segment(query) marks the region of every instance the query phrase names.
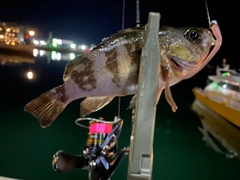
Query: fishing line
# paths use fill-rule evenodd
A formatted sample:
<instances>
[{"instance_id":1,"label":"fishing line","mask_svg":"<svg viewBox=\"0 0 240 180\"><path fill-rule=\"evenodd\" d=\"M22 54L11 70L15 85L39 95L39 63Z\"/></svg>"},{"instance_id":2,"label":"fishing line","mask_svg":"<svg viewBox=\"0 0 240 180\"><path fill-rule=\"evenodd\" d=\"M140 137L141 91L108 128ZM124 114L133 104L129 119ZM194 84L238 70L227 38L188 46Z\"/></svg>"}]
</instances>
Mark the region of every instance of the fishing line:
<instances>
[{"instance_id":1,"label":"fishing line","mask_svg":"<svg viewBox=\"0 0 240 180\"><path fill-rule=\"evenodd\" d=\"M211 22L208 8L207 1L208 0L205 0L205 4L207 13L207 17L209 25L211 24Z\"/></svg>"},{"instance_id":2,"label":"fishing line","mask_svg":"<svg viewBox=\"0 0 240 180\"><path fill-rule=\"evenodd\" d=\"M122 13L122 31L124 29L125 19L125 0L123 0L123 4Z\"/></svg>"},{"instance_id":3,"label":"fishing line","mask_svg":"<svg viewBox=\"0 0 240 180\"><path fill-rule=\"evenodd\" d=\"M140 5L139 0L136 0L136 27L140 27Z\"/></svg>"},{"instance_id":4,"label":"fishing line","mask_svg":"<svg viewBox=\"0 0 240 180\"><path fill-rule=\"evenodd\" d=\"M124 29L125 19L125 0L123 0L122 15L122 31ZM121 98L119 95L118 100L118 117L120 118L121 104Z\"/></svg>"}]
</instances>

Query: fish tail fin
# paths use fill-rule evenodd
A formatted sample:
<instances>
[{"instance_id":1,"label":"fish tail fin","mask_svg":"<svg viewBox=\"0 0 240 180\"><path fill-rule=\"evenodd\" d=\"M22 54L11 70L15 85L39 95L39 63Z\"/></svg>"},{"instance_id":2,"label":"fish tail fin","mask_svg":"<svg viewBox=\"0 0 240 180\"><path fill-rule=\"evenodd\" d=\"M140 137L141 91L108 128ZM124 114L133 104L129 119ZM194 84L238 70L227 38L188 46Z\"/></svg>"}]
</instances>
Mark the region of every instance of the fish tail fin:
<instances>
[{"instance_id":1,"label":"fish tail fin","mask_svg":"<svg viewBox=\"0 0 240 180\"><path fill-rule=\"evenodd\" d=\"M63 111L67 104L59 100L61 99L52 91L55 91L55 88L41 95L35 99L31 101L25 105L24 110L25 111L31 114L36 117L39 121L42 128L45 128L51 125L52 123L62 111Z\"/></svg>"}]
</instances>

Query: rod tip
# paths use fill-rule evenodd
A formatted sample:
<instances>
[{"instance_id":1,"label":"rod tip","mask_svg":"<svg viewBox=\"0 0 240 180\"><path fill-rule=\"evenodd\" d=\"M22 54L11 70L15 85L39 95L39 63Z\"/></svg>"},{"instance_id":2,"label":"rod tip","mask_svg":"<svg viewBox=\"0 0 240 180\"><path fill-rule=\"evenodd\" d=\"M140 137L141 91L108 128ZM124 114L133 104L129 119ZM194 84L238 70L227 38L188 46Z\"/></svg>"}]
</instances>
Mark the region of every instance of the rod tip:
<instances>
[{"instance_id":1,"label":"rod tip","mask_svg":"<svg viewBox=\"0 0 240 180\"><path fill-rule=\"evenodd\" d=\"M216 24L214 25L218 24L216 20L212 20L211 23L211 25L213 25Z\"/></svg>"}]
</instances>

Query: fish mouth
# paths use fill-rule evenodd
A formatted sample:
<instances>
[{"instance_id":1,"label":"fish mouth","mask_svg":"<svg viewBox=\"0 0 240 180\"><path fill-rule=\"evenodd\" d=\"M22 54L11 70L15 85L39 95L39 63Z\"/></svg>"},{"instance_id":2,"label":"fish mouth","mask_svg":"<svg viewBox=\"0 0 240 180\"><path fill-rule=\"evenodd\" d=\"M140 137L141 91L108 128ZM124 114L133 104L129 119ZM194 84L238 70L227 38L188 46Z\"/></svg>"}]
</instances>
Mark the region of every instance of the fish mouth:
<instances>
[{"instance_id":1,"label":"fish mouth","mask_svg":"<svg viewBox=\"0 0 240 180\"><path fill-rule=\"evenodd\" d=\"M178 57L172 56L168 56L169 59L171 63L173 68L178 71L182 72L185 69L191 69L196 68L198 67L198 63L196 62L190 62L185 60Z\"/></svg>"}]
</instances>

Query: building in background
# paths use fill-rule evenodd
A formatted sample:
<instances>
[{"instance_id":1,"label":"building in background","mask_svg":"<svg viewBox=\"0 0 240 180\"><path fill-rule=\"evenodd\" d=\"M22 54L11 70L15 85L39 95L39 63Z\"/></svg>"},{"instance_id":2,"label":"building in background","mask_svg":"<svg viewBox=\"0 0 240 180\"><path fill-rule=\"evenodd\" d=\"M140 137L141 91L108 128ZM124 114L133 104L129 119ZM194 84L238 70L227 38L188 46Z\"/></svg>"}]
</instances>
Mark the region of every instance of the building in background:
<instances>
[{"instance_id":1,"label":"building in background","mask_svg":"<svg viewBox=\"0 0 240 180\"><path fill-rule=\"evenodd\" d=\"M5 22L0 22L0 43L8 45L14 45L29 44L33 44L33 40L35 36L35 31L31 30L28 26L24 26L17 23Z\"/></svg>"},{"instance_id":2,"label":"building in background","mask_svg":"<svg viewBox=\"0 0 240 180\"><path fill-rule=\"evenodd\" d=\"M50 40L49 47L57 48L66 49L77 50L77 45L74 41L70 40L55 38L53 38Z\"/></svg>"},{"instance_id":3,"label":"building in background","mask_svg":"<svg viewBox=\"0 0 240 180\"><path fill-rule=\"evenodd\" d=\"M61 39L57 38L53 38L47 41L48 43L49 41L49 47L52 48L56 48L65 49L74 50L80 52L78 51L84 52L82 53L88 52L94 47L96 46L92 44L90 46L83 44L77 44L75 41L71 40Z\"/></svg>"}]
</instances>

